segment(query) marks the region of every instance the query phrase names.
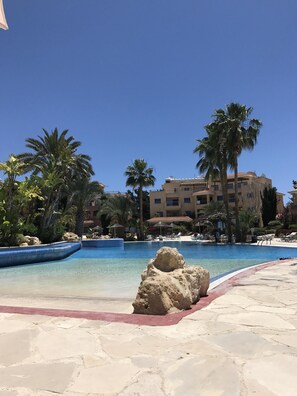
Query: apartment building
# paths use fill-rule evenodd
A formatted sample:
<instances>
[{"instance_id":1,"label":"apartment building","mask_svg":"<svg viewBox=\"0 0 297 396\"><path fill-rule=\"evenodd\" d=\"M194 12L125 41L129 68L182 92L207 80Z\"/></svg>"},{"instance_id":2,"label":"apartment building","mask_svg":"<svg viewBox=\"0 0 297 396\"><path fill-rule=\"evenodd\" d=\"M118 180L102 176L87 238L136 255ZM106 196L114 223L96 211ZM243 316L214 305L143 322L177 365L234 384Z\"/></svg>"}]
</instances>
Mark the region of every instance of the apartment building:
<instances>
[{"instance_id":1,"label":"apartment building","mask_svg":"<svg viewBox=\"0 0 297 396\"><path fill-rule=\"evenodd\" d=\"M204 178L178 179L169 176L165 181L160 191L150 191L150 214L151 218L160 217L175 217L188 216L193 219L197 219L203 215L205 207L212 201L223 202L223 195L220 181L216 180L211 182L206 182ZM258 176L253 172L240 172L238 175L238 186L239 208L249 209L254 211L261 220L261 194L265 187L272 187L272 180L264 176ZM228 175L228 186L227 184L229 203L231 208L235 206L234 175ZM282 199L282 194L278 194L278 201L279 209L281 212L283 208Z\"/></svg>"}]
</instances>

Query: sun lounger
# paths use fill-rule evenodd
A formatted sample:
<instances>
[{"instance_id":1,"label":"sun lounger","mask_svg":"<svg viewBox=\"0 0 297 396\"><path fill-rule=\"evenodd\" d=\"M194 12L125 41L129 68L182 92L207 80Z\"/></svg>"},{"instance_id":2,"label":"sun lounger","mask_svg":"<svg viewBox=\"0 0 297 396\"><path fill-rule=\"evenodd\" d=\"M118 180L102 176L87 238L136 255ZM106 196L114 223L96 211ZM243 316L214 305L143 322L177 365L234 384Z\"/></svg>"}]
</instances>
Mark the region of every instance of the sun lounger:
<instances>
[{"instance_id":1,"label":"sun lounger","mask_svg":"<svg viewBox=\"0 0 297 396\"><path fill-rule=\"evenodd\" d=\"M297 232L291 232L291 233L285 236L285 238L284 236L282 240L286 242L292 242L297 240Z\"/></svg>"},{"instance_id":2,"label":"sun lounger","mask_svg":"<svg viewBox=\"0 0 297 396\"><path fill-rule=\"evenodd\" d=\"M267 245L270 241L270 245L274 237L274 234L268 234L266 235L258 236L257 239L257 244L261 244L262 245L265 240Z\"/></svg>"}]
</instances>

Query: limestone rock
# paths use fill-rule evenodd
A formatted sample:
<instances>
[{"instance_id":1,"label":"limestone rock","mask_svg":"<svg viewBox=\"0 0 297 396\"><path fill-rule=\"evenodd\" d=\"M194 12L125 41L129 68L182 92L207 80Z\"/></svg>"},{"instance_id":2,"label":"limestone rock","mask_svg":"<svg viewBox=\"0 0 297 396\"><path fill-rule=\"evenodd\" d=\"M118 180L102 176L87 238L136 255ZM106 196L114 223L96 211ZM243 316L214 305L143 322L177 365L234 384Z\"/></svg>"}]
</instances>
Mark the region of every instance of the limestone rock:
<instances>
[{"instance_id":1,"label":"limestone rock","mask_svg":"<svg viewBox=\"0 0 297 396\"><path fill-rule=\"evenodd\" d=\"M41 243L41 242L38 237L29 236L25 236L24 239L24 243L26 243L30 246L36 245L40 245ZM25 246L27 245L22 245Z\"/></svg>"},{"instance_id":2,"label":"limestone rock","mask_svg":"<svg viewBox=\"0 0 297 396\"><path fill-rule=\"evenodd\" d=\"M201 296L206 296L209 285L209 271L199 266L186 266L182 255L175 248L163 247L157 253L156 259L150 260L146 270L141 275L142 281L139 287L137 296L133 303L134 313L140 314L163 315L181 310L190 309L192 304L198 302Z\"/></svg>"},{"instance_id":3,"label":"limestone rock","mask_svg":"<svg viewBox=\"0 0 297 396\"><path fill-rule=\"evenodd\" d=\"M71 232L67 232L65 233L64 234L62 240L64 241L73 242L80 241L80 237L76 234Z\"/></svg>"},{"instance_id":4,"label":"limestone rock","mask_svg":"<svg viewBox=\"0 0 297 396\"><path fill-rule=\"evenodd\" d=\"M184 268L185 264L184 258L183 257L178 251L176 248L164 247L158 250L156 258L151 260L150 263L151 264L156 268L164 272L169 272L179 268Z\"/></svg>"}]
</instances>

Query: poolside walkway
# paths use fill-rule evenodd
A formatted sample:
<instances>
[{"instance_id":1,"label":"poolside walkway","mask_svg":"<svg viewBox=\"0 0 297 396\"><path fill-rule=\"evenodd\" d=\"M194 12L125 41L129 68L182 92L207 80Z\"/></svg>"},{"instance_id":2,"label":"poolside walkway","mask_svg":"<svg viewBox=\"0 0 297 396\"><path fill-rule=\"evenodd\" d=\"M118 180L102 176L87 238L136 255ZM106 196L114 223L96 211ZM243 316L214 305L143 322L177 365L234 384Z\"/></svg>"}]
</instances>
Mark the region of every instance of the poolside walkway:
<instances>
[{"instance_id":1,"label":"poolside walkway","mask_svg":"<svg viewBox=\"0 0 297 396\"><path fill-rule=\"evenodd\" d=\"M158 396L180 395L185 396L223 396L251 395L268 396L296 396L297 385L297 260L288 260L259 271L239 281L224 295L216 299L207 307L184 318L177 324L172 326L154 327L80 319L12 314L0 314L0 396L31 395L44 396L58 394L73 396L85 395Z\"/></svg>"}]
</instances>

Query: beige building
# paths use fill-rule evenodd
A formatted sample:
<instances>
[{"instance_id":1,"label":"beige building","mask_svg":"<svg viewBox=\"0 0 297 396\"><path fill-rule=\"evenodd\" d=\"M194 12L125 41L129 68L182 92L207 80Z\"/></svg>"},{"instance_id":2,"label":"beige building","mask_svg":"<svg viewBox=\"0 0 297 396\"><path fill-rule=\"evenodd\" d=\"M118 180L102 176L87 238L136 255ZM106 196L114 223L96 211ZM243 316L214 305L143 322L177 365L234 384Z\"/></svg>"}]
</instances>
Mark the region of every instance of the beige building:
<instances>
[{"instance_id":1,"label":"beige building","mask_svg":"<svg viewBox=\"0 0 297 396\"><path fill-rule=\"evenodd\" d=\"M206 182L204 178L180 179L169 177L165 181L160 191L150 191L150 218L163 217L164 221L168 217L173 217L188 216L193 219L197 219L203 215L206 205L213 201L218 202L223 202L223 196L220 181ZM264 176L258 176L253 172L240 172L238 175L238 184L239 208L249 209L254 211L261 221L261 194L265 187L272 187L272 180ZM235 206L234 175L228 175L228 194L230 207ZM283 208L282 195L278 193L278 211L282 212Z\"/></svg>"}]
</instances>

